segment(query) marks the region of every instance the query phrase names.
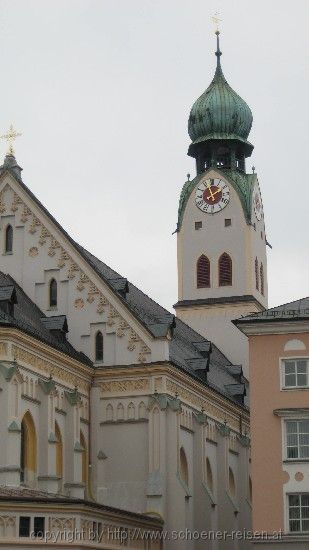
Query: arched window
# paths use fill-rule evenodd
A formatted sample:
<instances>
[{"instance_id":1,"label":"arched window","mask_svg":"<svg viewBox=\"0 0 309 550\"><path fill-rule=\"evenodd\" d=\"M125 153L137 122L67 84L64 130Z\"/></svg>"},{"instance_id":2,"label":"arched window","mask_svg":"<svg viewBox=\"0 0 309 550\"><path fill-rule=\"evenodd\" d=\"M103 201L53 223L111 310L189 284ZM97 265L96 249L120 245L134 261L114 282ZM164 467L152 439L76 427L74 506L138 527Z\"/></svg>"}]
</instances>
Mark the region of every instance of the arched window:
<instances>
[{"instance_id":1,"label":"arched window","mask_svg":"<svg viewBox=\"0 0 309 550\"><path fill-rule=\"evenodd\" d=\"M256 257L255 262L255 280L256 290L259 290L259 274L258 261Z\"/></svg>"},{"instance_id":2,"label":"arched window","mask_svg":"<svg viewBox=\"0 0 309 550\"><path fill-rule=\"evenodd\" d=\"M103 351L104 353L103 337L102 332L98 331L95 338L95 361L103 361Z\"/></svg>"},{"instance_id":3,"label":"arched window","mask_svg":"<svg viewBox=\"0 0 309 550\"><path fill-rule=\"evenodd\" d=\"M13 229L11 225L9 225L6 227L5 234L5 252L7 253L11 253L13 250Z\"/></svg>"},{"instance_id":4,"label":"arched window","mask_svg":"<svg viewBox=\"0 0 309 550\"><path fill-rule=\"evenodd\" d=\"M61 432L59 426L57 422L55 422L55 426L56 446L56 474L59 478L63 478L63 446Z\"/></svg>"},{"instance_id":5,"label":"arched window","mask_svg":"<svg viewBox=\"0 0 309 550\"><path fill-rule=\"evenodd\" d=\"M226 253L224 253L220 256L219 261L219 286L231 286L232 284L232 262L231 257Z\"/></svg>"},{"instance_id":6,"label":"arched window","mask_svg":"<svg viewBox=\"0 0 309 550\"><path fill-rule=\"evenodd\" d=\"M50 281L49 288L49 306L52 307L56 307L57 305L57 283L55 279L53 279Z\"/></svg>"},{"instance_id":7,"label":"arched window","mask_svg":"<svg viewBox=\"0 0 309 550\"><path fill-rule=\"evenodd\" d=\"M261 262L260 269L260 280L261 290L261 294L264 295L264 272L263 265Z\"/></svg>"},{"instance_id":8,"label":"arched window","mask_svg":"<svg viewBox=\"0 0 309 550\"><path fill-rule=\"evenodd\" d=\"M83 449L84 449L82 455L82 481L85 485L85 490L87 490L88 478L88 452L87 447L86 440L82 432L80 432L80 442Z\"/></svg>"},{"instance_id":9,"label":"arched window","mask_svg":"<svg viewBox=\"0 0 309 550\"><path fill-rule=\"evenodd\" d=\"M209 288L210 286L210 264L209 260L205 255L201 255L198 260L197 263L197 288Z\"/></svg>"},{"instance_id":10,"label":"arched window","mask_svg":"<svg viewBox=\"0 0 309 550\"><path fill-rule=\"evenodd\" d=\"M186 455L184 450L183 447L181 447L180 452L180 476L182 480L186 485L188 488L189 482L188 465Z\"/></svg>"},{"instance_id":11,"label":"arched window","mask_svg":"<svg viewBox=\"0 0 309 550\"><path fill-rule=\"evenodd\" d=\"M213 494L213 479L212 470L209 459L207 457L206 460L206 482L209 489Z\"/></svg>"},{"instance_id":12,"label":"arched window","mask_svg":"<svg viewBox=\"0 0 309 550\"><path fill-rule=\"evenodd\" d=\"M21 425L21 447L20 458L21 478L21 482L26 482L24 483L30 484L34 482L36 473L37 465L37 441L34 423L31 415L29 411L24 415Z\"/></svg>"},{"instance_id":13,"label":"arched window","mask_svg":"<svg viewBox=\"0 0 309 550\"><path fill-rule=\"evenodd\" d=\"M236 488L234 474L230 466L229 468L229 481L228 479L229 485L229 492L232 497L235 497L236 495Z\"/></svg>"}]
</instances>

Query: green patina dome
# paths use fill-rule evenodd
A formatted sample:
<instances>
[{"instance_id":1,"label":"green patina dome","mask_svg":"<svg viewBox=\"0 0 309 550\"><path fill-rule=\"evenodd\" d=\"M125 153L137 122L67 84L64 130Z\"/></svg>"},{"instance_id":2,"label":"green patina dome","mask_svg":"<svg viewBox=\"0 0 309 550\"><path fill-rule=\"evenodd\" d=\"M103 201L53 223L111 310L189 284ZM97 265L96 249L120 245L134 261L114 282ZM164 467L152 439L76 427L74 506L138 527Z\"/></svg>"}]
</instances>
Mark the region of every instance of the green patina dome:
<instances>
[{"instance_id":1,"label":"green patina dome","mask_svg":"<svg viewBox=\"0 0 309 550\"><path fill-rule=\"evenodd\" d=\"M211 83L204 93L196 100L191 110L188 123L188 132L193 144L205 141L223 139L236 140L247 143L247 139L252 125L253 117L250 109L246 102L229 86L223 74L220 62L221 53L219 47L219 37L217 32L217 68L213 79Z\"/></svg>"}]
</instances>

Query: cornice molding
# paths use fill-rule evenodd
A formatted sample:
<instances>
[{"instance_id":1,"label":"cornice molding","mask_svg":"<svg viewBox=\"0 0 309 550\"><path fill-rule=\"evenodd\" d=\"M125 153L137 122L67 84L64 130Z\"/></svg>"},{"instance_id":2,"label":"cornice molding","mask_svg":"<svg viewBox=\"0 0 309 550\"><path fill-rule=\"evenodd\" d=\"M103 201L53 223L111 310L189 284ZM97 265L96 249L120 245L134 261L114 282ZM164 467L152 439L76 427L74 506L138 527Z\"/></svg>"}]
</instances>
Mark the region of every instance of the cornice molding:
<instances>
[{"instance_id":1,"label":"cornice molding","mask_svg":"<svg viewBox=\"0 0 309 550\"><path fill-rule=\"evenodd\" d=\"M309 318L307 321L294 319L295 320L277 320L275 321L271 319L259 320L255 322L253 320L246 322L241 320L232 321L238 329L242 332L247 336L258 335L268 335L309 333Z\"/></svg>"}]
</instances>

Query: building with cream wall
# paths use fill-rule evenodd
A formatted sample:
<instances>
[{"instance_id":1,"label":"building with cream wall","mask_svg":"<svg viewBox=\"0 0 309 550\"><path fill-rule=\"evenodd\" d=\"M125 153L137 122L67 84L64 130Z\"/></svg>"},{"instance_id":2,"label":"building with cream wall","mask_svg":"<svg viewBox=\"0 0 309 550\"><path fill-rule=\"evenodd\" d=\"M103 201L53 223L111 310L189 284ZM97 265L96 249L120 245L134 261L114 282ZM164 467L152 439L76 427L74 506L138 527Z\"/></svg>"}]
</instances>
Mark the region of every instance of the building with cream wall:
<instances>
[{"instance_id":1,"label":"building with cream wall","mask_svg":"<svg viewBox=\"0 0 309 550\"><path fill-rule=\"evenodd\" d=\"M263 312L243 317L235 321L236 326L248 337L250 354L251 435L252 441L253 526L253 530L269 533L270 541L257 541L255 546L267 549L277 548L277 532L281 534L281 541L285 550L308 549L309 541L309 403L308 399L309 381L309 299L305 298Z\"/></svg>"},{"instance_id":2,"label":"building with cream wall","mask_svg":"<svg viewBox=\"0 0 309 550\"><path fill-rule=\"evenodd\" d=\"M262 311L267 302L266 241L262 201L256 174L246 174L245 161L254 148L247 140L252 121L250 108L228 85L222 73L218 41L216 73L210 86L193 107L189 120L190 154L196 158L197 177L186 182L180 196L177 232L178 248L179 294L176 318L126 279L77 243L38 200L22 180L21 170L11 149L0 168L0 246L2 250L0 284L0 411L2 439L7 443L0 450L0 505L10 502L10 513L0 516L4 545L20 547L29 537L21 527L20 511L32 497L33 505L28 527L33 529L36 509L44 502L45 531L93 525L105 533L110 524L127 534L131 548L148 547L149 542L132 540L132 532L136 526L155 535L163 529L168 539L163 543L153 540L150 548L184 549L205 548L212 550L250 548L250 541L219 537L204 541L198 534L204 532L228 533L251 528L250 442L247 341L230 320L249 311ZM110 539L95 543L97 548L113 548L116 542ZM80 544L81 549L93 544L87 539ZM61 513L54 514L57 502L62 504Z\"/></svg>"}]
</instances>

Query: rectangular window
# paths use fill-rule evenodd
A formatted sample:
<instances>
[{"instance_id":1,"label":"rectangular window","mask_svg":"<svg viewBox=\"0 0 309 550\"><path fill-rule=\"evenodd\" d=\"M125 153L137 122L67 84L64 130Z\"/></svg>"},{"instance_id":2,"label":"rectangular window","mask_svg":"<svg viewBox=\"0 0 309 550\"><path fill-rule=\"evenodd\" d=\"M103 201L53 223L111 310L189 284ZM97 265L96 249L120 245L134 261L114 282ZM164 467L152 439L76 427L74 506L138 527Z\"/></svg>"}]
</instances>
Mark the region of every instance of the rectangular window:
<instances>
[{"instance_id":1,"label":"rectangular window","mask_svg":"<svg viewBox=\"0 0 309 550\"><path fill-rule=\"evenodd\" d=\"M232 220L230 219L225 219L225 227L228 227L232 225Z\"/></svg>"},{"instance_id":2,"label":"rectangular window","mask_svg":"<svg viewBox=\"0 0 309 550\"><path fill-rule=\"evenodd\" d=\"M288 495L289 515L289 528L290 532L309 532L309 494L302 493L304 494L296 494Z\"/></svg>"},{"instance_id":3,"label":"rectangular window","mask_svg":"<svg viewBox=\"0 0 309 550\"><path fill-rule=\"evenodd\" d=\"M309 459L309 419L307 420L296 420L286 421L286 453L287 459Z\"/></svg>"},{"instance_id":4,"label":"rectangular window","mask_svg":"<svg viewBox=\"0 0 309 550\"><path fill-rule=\"evenodd\" d=\"M33 533L35 537L40 537L41 539L44 535L45 531L45 518L43 517L34 517L34 524Z\"/></svg>"},{"instance_id":5,"label":"rectangular window","mask_svg":"<svg viewBox=\"0 0 309 550\"><path fill-rule=\"evenodd\" d=\"M22 516L19 519L19 536L22 537L29 537L30 535L30 517L26 517Z\"/></svg>"},{"instance_id":6,"label":"rectangular window","mask_svg":"<svg viewBox=\"0 0 309 550\"><path fill-rule=\"evenodd\" d=\"M308 359L294 359L292 360L283 360L283 386L286 388L304 387L308 387Z\"/></svg>"},{"instance_id":7,"label":"rectangular window","mask_svg":"<svg viewBox=\"0 0 309 550\"><path fill-rule=\"evenodd\" d=\"M202 221L197 221L199 222L195 222L195 230L198 230L202 228Z\"/></svg>"}]
</instances>

